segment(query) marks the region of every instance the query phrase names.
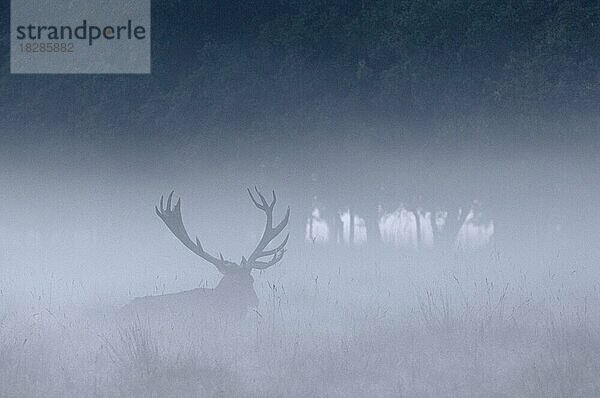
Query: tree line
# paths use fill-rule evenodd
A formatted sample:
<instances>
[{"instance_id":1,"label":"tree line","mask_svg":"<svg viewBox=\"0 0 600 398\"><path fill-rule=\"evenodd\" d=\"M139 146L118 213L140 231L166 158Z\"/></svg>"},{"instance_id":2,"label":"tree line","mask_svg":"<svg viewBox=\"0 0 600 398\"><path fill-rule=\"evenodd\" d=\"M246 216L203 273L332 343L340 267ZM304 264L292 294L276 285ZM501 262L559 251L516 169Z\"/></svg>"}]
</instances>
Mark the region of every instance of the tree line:
<instances>
[{"instance_id":1,"label":"tree line","mask_svg":"<svg viewBox=\"0 0 600 398\"><path fill-rule=\"evenodd\" d=\"M215 126L244 128L325 123L342 115L360 120L373 120L447 117L458 114L506 115L540 113L548 115L567 110L592 111L600 99L600 7L595 0L560 0L493 1L489 0L306 0L286 0L232 1L208 0L204 1L155 1L153 5L152 36L153 72L151 76L52 76L42 80L8 75L8 34L0 43L5 49L5 69L0 84L1 93L7 98L1 109L12 112L10 120L51 122L104 129L130 129L136 127L194 128L198 135ZM54 100L58 91L65 99L78 98L69 108ZM36 117L19 105L26 101L35 109L45 109ZM1 18L8 23L6 12Z\"/></svg>"}]
</instances>

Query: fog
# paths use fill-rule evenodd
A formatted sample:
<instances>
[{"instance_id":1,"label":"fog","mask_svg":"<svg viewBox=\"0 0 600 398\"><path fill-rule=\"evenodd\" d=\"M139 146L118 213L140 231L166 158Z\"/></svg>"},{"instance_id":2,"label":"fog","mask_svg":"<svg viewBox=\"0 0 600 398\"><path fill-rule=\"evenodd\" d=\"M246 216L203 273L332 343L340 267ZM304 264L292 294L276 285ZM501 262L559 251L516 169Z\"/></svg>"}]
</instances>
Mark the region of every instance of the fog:
<instances>
[{"instance_id":1,"label":"fog","mask_svg":"<svg viewBox=\"0 0 600 398\"><path fill-rule=\"evenodd\" d=\"M117 147L47 139L42 145L4 146L2 163L0 281L0 396L592 396L598 393L597 372L600 357L597 223L600 219L597 202L600 171L590 146L553 147L552 143L517 151L495 145L475 151L442 145L373 147L366 141L324 150L315 144L261 151L261 145L247 145L247 155L211 154L210 141L201 138L160 147L154 143ZM254 206L245 189L256 185L269 199L271 189L277 190L276 223L290 205L289 240L283 260L268 269L252 271L259 304L240 317L232 317L201 300L179 312L150 305L152 312L123 310L134 297L157 296L199 288L215 288L221 276L215 267L182 246L153 211L162 196L174 190L181 203L183 221L192 239L197 235L206 251L236 262L253 251L264 229L264 214ZM439 235L460 209L467 213L448 240ZM417 237L415 213L419 215L421 236ZM354 218L354 231L350 233L350 211ZM375 224L381 238L372 238Z\"/></svg>"},{"instance_id":2,"label":"fog","mask_svg":"<svg viewBox=\"0 0 600 398\"><path fill-rule=\"evenodd\" d=\"M521 2L356 0L156 1L152 1L151 40L152 74L11 74L8 28L0 34L0 210L0 397L600 397L600 243L598 231L600 223L600 72L600 9L596 2L574 0ZM9 28L9 12L2 12L0 22Z\"/></svg>"}]
</instances>

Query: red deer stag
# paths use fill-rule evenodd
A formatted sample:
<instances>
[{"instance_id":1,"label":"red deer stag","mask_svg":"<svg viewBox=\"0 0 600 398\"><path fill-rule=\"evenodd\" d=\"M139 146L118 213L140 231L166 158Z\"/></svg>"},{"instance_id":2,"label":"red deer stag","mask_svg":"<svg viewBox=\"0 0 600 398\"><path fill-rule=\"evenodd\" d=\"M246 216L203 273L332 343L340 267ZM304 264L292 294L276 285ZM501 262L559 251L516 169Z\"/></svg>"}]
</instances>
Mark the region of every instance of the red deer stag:
<instances>
[{"instance_id":1,"label":"red deer stag","mask_svg":"<svg viewBox=\"0 0 600 398\"><path fill-rule=\"evenodd\" d=\"M289 221L290 211L289 206L282 221L273 227L273 212L276 201L276 196L274 190L270 204L255 186L256 198L248 188L250 198L256 207L266 214L266 225L261 238L254 250L247 259L243 255L239 264L225 260L220 253L218 258L206 252L198 239L191 240L183 224L181 213L181 198L172 208L172 200L173 192L167 197L166 207L163 207L163 196L160 201L160 207L155 207L156 213L180 242L191 251L206 261L214 265L223 276L215 289L199 288L178 293L136 298L130 303L130 308L138 312L142 310L179 312L190 309L195 311L200 310L216 313L227 313L241 316L247 313L248 309L258 306L258 298L253 286L254 279L251 274L252 269L264 270L278 263L283 257L289 233L278 246L272 249L267 249L268 244L283 231Z\"/></svg>"}]
</instances>

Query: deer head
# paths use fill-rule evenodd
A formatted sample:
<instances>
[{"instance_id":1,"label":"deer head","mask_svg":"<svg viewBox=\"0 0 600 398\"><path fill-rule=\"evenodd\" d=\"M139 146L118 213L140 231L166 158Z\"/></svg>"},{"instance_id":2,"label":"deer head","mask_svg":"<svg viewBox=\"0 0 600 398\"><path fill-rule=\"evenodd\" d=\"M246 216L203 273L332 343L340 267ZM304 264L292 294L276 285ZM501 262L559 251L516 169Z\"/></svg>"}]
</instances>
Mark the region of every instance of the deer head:
<instances>
[{"instance_id":1,"label":"deer head","mask_svg":"<svg viewBox=\"0 0 600 398\"><path fill-rule=\"evenodd\" d=\"M164 197L161 197L159 207L155 207L156 213L180 242L194 253L206 261L214 265L223 276L215 290L221 297L221 301L246 309L258 305L258 299L253 287L253 278L251 274L252 269L265 270L281 261L286 250L285 247L289 237L288 233L279 245L271 249L266 248L284 229L289 221L290 211L289 206L283 219L277 225L273 227L273 211L277 200L274 190L272 194L272 199L269 203L255 186L255 196L249 188L248 191L250 198L256 207L266 214L266 224L261 238L256 247L248 257L242 256L239 263L226 260L220 252L218 258L205 251L198 238L192 241L187 232L183 223L181 213L181 198L172 206L173 191L170 193L164 207Z\"/></svg>"}]
</instances>

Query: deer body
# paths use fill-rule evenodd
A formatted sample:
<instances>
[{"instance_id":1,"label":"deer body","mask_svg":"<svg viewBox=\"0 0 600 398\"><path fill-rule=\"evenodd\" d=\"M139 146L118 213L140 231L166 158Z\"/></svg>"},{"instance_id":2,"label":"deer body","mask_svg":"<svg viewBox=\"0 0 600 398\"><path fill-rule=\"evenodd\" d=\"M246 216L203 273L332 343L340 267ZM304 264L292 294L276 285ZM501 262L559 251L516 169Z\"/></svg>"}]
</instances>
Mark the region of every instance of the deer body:
<instances>
[{"instance_id":1,"label":"deer body","mask_svg":"<svg viewBox=\"0 0 600 398\"><path fill-rule=\"evenodd\" d=\"M237 263L225 260L220 253L218 258L205 252L197 237L195 243L191 240L183 224L181 216L181 203L180 198L173 208L171 205L173 192L168 197L166 207L163 207L163 197L160 201L160 208L156 207L156 213L181 243L194 253L208 262L214 265L223 276L215 288L199 288L177 293L135 298L126 309L137 313L144 312L158 312L191 314L197 312L202 312L242 316L247 313L249 308L255 308L258 304L258 298L253 286L254 280L250 272L254 269L265 269L279 262L283 257L289 233L280 245L273 249L266 249L270 242L281 233L288 223L290 212L289 207L284 218L277 226L273 226L273 211L276 201L275 191L271 203L267 202L263 195L255 188L259 200L258 202L249 189L250 198L257 208L265 212L267 220L264 232L257 246L248 258L242 257L241 262ZM260 260L268 256L271 260Z\"/></svg>"},{"instance_id":2,"label":"deer body","mask_svg":"<svg viewBox=\"0 0 600 398\"><path fill-rule=\"evenodd\" d=\"M126 308L127 311L139 314L150 313L186 314L203 313L229 314L241 318L249 309L258 307L258 298L254 290L252 282L241 285L224 276L215 288L198 288L176 293L148 296L134 298Z\"/></svg>"}]
</instances>

